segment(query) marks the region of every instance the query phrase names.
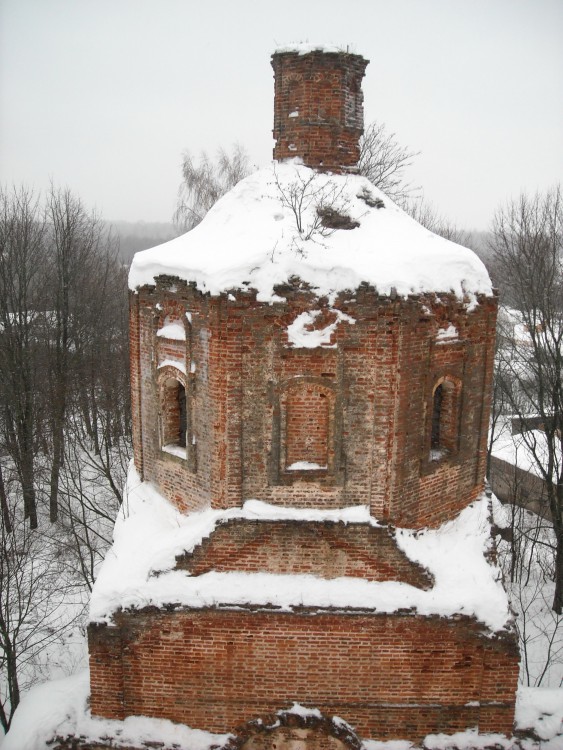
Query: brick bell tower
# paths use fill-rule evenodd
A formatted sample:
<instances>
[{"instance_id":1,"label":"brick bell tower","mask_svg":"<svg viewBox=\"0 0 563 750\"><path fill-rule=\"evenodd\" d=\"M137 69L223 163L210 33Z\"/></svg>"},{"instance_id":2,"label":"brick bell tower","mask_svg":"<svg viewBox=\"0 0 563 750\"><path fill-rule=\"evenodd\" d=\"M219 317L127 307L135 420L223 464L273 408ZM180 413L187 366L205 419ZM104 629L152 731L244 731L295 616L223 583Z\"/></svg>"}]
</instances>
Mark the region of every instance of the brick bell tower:
<instances>
[{"instance_id":1,"label":"brick bell tower","mask_svg":"<svg viewBox=\"0 0 563 750\"><path fill-rule=\"evenodd\" d=\"M297 48L275 52L274 166L249 177L218 204L192 233L135 256L130 275L131 372L135 482L147 506L155 489L181 513L188 529L192 511L215 510L216 525L183 553L171 529L174 567L166 571L149 561L132 590L89 626L92 715L121 720L131 715L153 716L222 734L246 726L230 750L289 748L296 739L312 750L324 747L360 748L360 743L334 743L320 716L340 716L365 738L422 740L427 734L477 727L483 732L511 732L519 657L505 597L491 562L484 484L497 303L485 270L473 254L421 229L356 172L363 121L361 83L368 61L347 52ZM334 264L345 282L332 293L318 293L313 253L296 258L291 244L280 262L263 237L293 218L280 202L276 186L297 174L299 186L316 179L330 183L358 209L352 220L327 238L350 243ZM407 553L403 540L448 532L464 509L483 514L460 542L484 532L488 559L479 553L480 596L500 617L482 616L468 590L465 559L451 542L442 569ZM412 263L423 269L415 284L400 292L379 280L380 267L402 252L402 240L413 245ZM238 257L228 256L228 279L232 267L244 268L237 284L218 286L222 269L207 273L206 256L233 245L236 226ZM284 710L296 702L315 709L310 715L288 719ZM259 285L263 270L279 274L269 297ZM460 576L444 587L436 584L443 568ZM367 262L351 268L364 236ZM229 583L215 596L212 582L223 575ZM173 593L154 604L154 590ZM448 585L462 597L451 605ZM305 166L279 163L298 156ZM411 268L399 265L397 273L412 277ZM397 230L401 241L389 244L389 233ZM247 244L254 248L245 267ZM359 599L347 596L360 586Z\"/></svg>"},{"instance_id":2,"label":"brick bell tower","mask_svg":"<svg viewBox=\"0 0 563 750\"><path fill-rule=\"evenodd\" d=\"M345 52L326 52L318 49L304 55L296 51L275 53L271 58L275 76L274 116L273 135L276 143L273 154L276 161L299 156L305 165L315 169L337 173L356 173L359 156L359 139L363 132L363 98L361 84L368 61L358 55Z\"/></svg>"}]
</instances>

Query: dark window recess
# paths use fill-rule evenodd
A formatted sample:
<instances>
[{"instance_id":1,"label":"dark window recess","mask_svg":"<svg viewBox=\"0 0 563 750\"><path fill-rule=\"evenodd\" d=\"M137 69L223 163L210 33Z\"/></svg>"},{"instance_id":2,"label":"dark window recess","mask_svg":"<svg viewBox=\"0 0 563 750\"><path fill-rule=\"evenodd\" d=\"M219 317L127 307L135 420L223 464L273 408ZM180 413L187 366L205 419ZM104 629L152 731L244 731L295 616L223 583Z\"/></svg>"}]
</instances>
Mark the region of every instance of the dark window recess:
<instances>
[{"instance_id":1,"label":"dark window recess","mask_svg":"<svg viewBox=\"0 0 563 750\"><path fill-rule=\"evenodd\" d=\"M184 386L179 383L177 391L178 397L179 421L179 445L183 447L186 446L187 426L186 397L186 392Z\"/></svg>"},{"instance_id":2,"label":"dark window recess","mask_svg":"<svg viewBox=\"0 0 563 750\"><path fill-rule=\"evenodd\" d=\"M449 379L445 379L435 389L433 394L430 445L431 460L436 461L446 456L452 456L458 452L459 434L460 385Z\"/></svg>"},{"instance_id":3,"label":"dark window recess","mask_svg":"<svg viewBox=\"0 0 563 750\"><path fill-rule=\"evenodd\" d=\"M442 413L443 391L443 386L439 385L435 390L433 400L433 407L431 431L431 450L439 450L441 447L441 423Z\"/></svg>"}]
</instances>

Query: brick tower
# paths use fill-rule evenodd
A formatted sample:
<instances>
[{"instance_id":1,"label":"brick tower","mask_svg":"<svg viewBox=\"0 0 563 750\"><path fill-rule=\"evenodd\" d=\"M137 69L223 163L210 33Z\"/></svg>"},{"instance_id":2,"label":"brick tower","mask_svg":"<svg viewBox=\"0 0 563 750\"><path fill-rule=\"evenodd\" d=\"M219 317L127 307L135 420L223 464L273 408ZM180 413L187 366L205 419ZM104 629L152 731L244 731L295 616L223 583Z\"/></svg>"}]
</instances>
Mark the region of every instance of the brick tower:
<instances>
[{"instance_id":1,"label":"brick tower","mask_svg":"<svg viewBox=\"0 0 563 750\"><path fill-rule=\"evenodd\" d=\"M337 727L325 718L338 713L364 737L420 740L425 734L479 727L481 731L511 732L519 661L508 606L491 554L486 500L483 493L497 303L486 272L473 253L425 231L365 179L355 175L363 119L361 82L368 61L339 50L289 48L275 53L274 165L240 182L191 233L135 257L131 271L131 368L135 472L129 480L130 511L138 521L126 520L93 595L90 641L93 714L118 719L139 713L223 733L297 703L308 706L320 723L306 723L310 747ZM172 518L168 548L150 536L136 538L135 555L146 548L135 587L123 574L127 534L138 534L148 507L162 508L153 519ZM281 729L257 736L256 725L247 724L238 745L268 747L280 742ZM472 562L466 547L468 538L481 539L482 553ZM284 712L275 727L292 725Z\"/></svg>"},{"instance_id":2,"label":"brick tower","mask_svg":"<svg viewBox=\"0 0 563 750\"><path fill-rule=\"evenodd\" d=\"M342 52L328 54L321 50L312 50L309 54L301 55L297 51L279 52L272 56L272 65L275 75L274 126L273 133L276 144L274 150L274 160L280 160L299 156L306 166L333 172L356 172L359 158L359 139L363 132L363 98L361 83L368 62L361 56Z\"/></svg>"}]
</instances>

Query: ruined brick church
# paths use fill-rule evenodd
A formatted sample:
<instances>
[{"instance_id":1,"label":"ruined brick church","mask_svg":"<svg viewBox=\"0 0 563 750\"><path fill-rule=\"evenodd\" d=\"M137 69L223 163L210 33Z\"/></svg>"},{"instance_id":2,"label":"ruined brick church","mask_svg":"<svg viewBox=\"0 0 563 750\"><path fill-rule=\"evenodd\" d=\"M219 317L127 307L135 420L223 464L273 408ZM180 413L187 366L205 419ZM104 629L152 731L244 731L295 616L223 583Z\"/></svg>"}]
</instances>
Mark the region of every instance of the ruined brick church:
<instances>
[{"instance_id":1,"label":"ruined brick church","mask_svg":"<svg viewBox=\"0 0 563 750\"><path fill-rule=\"evenodd\" d=\"M162 718L218 734L231 733L230 743L244 748L283 748L295 731L311 747L355 747L359 738L421 740L426 734L478 728L480 732L511 733L519 659L510 613L495 563L484 482L497 302L481 262L470 252L424 230L356 172L364 117L361 83L368 62L360 56L330 49L287 48L274 53L274 165L241 181L191 233L134 257L130 278L130 335L134 460L128 488L130 502L93 594L89 635L92 715L121 720L133 715Z\"/></svg>"}]
</instances>

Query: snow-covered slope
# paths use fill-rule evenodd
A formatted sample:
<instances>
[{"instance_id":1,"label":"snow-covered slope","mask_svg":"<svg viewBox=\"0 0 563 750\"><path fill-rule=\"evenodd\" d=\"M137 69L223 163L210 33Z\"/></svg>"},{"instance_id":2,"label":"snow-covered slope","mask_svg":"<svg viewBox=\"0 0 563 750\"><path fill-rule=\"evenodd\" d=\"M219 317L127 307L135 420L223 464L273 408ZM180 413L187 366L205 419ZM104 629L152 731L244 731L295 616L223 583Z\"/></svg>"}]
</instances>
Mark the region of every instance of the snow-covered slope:
<instances>
[{"instance_id":1,"label":"snow-covered slope","mask_svg":"<svg viewBox=\"0 0 563 750\"><path fill-rule=\"evenodd\" d=\"M434 587L422 590L408 584L394 581L376 582L350 577L323 579L312 575L235 572L211 572L196 576L175 568L176 555L191 550L223 520L235 518L274 520L288 518L312 523L322 521L377 524L364 506L325 511L284 508L250 500L241 507L222 511L210 509L188 515L181 514L147 482L142 482L132 467L129 474L126 498L116 524L113 546L107 555L91 595L90 620L110 622L115 610L172 604L195 608L210 606L235 607L248 605L271 606L287 611L304 606L322 609L358 608L368 611L389 613L411 608L419 614L450 616L456 614L474 616L493 632L501 631L512 621L507 598L500 580L500 570L485 557L491 543L487 498L483 498L465 509L457 518L438 529L419 532L402 529L396 532L397 545L410 559L426 568L434 578Z\"/></svg>"},{"instance_id":2,"label":"snow-covered slope","mask_svg":"<svg viewBox=\"0 0 563 750\"><path fill-rule=\"evenodd\" d=\"M293 161L274 164L247 177L219 200L195 229L169 242L136 254L130 270L129 283L131 290L155 282L155 277L166 274L194 282L201 291L216 295L231 289L256 288L259 301L278 301L273 288L296 276L309 284L319 296L333 296L342 291L355 289L363 282L371 284L383 295L394 291L401 296L425 292L453 292L460 298L492 293L491 283L484 265L473 252L431 233L411 218L365 178L351 175L320 174ZM333 228L341 222L353 228Z\"/></svg>"}]
</instances>

